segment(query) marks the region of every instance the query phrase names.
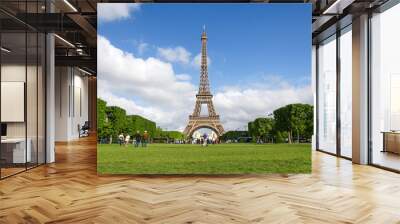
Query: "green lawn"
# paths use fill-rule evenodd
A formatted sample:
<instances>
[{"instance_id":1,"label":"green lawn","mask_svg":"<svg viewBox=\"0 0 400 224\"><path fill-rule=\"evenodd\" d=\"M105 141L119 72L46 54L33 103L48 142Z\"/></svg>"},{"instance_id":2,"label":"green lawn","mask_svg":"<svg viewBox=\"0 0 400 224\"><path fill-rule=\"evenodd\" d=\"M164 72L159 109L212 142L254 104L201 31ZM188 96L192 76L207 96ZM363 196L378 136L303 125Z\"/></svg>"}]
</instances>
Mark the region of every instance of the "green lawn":
<instances>
[{"instance_id":1,"label":"green lawn","mask_svg":"<svg viewBox=\"0 0 400 224\"><path fill-rule=\"evenodd\" d=\"M108 145L101 144L97 146L98 154L98 172L102 174L250 174L273 173L307 173L311 172L311 148L310 144L265 144L261 145L251 144L225 144L211 145L204 147L196 145L162 144L149 144L147 148L134 148L131 144L127 147L116 145L118 144Z\"/></svg>"}]
</instances>

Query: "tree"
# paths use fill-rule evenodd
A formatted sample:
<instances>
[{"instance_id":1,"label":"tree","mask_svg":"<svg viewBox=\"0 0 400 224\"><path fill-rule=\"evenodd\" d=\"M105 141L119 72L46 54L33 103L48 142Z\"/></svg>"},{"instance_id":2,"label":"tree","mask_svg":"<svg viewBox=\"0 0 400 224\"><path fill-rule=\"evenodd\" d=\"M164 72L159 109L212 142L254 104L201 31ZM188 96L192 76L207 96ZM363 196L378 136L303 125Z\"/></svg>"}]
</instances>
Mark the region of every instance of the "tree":
<instances>
[{"instance_id":1,"label":"tree","mask_svg":"<svg viewBox=\"0 0 400 224\"><path fill-rule=\"evenodd\" d=\"M272 132L274 127L274 119L272 118L259 118L255 120L255 125L256 131L260 134L258 135L262 138L263 142L266 142L268 137L268 136L272 136Z\"/></svg>"},{"instance_id":2,"label":"tree","mask_svg":"<svg viewBox=\"0 0 400 224\"><path fill-rule=\"evenodd\" d=\"M220 137L220 140L226 141L229 140L237 140L242 139L247 140L250 136L248 131L229 131L225 133Z\"/></svg>"},{"instance_id":3,"label":"tree","mask_svg":"<svg viewBox=\"0 0 400 224\"><path fill-rule=\"evenodd\" d=\"M250 135L256 140L262 140L267 143L267 140L272 140L273 138L274 124L274 119L270 117L266 117L268 118L258 118L253 121L248 123L248 130Z\"/></svg>"},{"instance_id":4,"label":"tree","mask_svg":"<svg viewBox=\"0 0 400 224\"><path fill-rule=\"evenodd\" d=\"M157 127L155 122L138 115L127 115L125 110L117 106L107 106L107 102L99 98L97 99L98 115L98 135L99 139L108 138L111 145L112 140L117 138L120 133L127 134L133 136L138 130L142 135L146 131L148 132L150 139L156 138L162 138L182 140L185 138L182 132L176 131L164 131L159 127Z\"/></svg>"},{"instance_id":5,"label":"tree","mask_svg":"<svg viewBox=\"0 0 400 224\"><path fill-rule=\"evenodd\" d=\"M313 134L309 131L313 129L312 125L313 119L313 106L306 104L290 104L273 111L275 122L275 127L277 131L282 131L287 132L288 138L288 142L291 143L293 142L293 133L295 132L299 141L300 136L307 137L307 138Z\"/></svg>"},{"instance_id":6,"label":"tree","mask_svg":"<svg viewBox=\"0 0 400 224\"><path fill-rule=\"evenodd\" d=\"M314 130L314 109L312 105L308 105L308 107L305 112L306 114L305 124L304 137L305 137L310 140L311 140Z\"/></svg>"},{"instance_id":7,"label":"tree","mask_svg":"<svg viewBox=\"0 0 400 224\"><path fill-rule=\"evenodd\" d=\"M147 131L150 137L150 138L154 138L156 135L157 130L156 125L156 123L141 116L137 115L129 115L127 116L126 117L126 122L127 128L126 130L128 134L133 135L138 131L141 133L144 133L144 131Z\"/></svg>"},{"instance_id":8,"label":"tree","mask_svg":"<svg viewBox=\"0 0 400 224\"><path fill-rule=\"evenodd\" d=\"M288 105L287 106L279 108L273 112L275 121L275 127L277 131L284 131L288 133L288 139L289 143L292 143L292 136L290 122L290 109Z\"/></svg>"},{"instance_id":9,"label":"tree","mask_svg":"<svg viewBox=\"0 0 400 224\"><path fill-rule=\"evenodd\" d=\"M250 121L252 122L248 122L248 130L249 136L253 137L253 142L255 139L254 137L258 135L257 134L254 127L254 121Z\"/></svg>"},{"instance_id":10,"label":"tree","mask_svg":"<svg viewBox=\"0 0 400 224\"><path fill-rule=\"evenodd\" d=\"M127 131L127 127L126 112L125 110L119 107L115 106L111 106L106 108L106 112L108 120L111 124L110 131L110 143L111 143L113 138L116 139L119 134Z\"/></svg>"},{"instance_id":11,"label":"tree","mask_svg":"<svg viewBox=\"0 0 400 224\"><path fill-rule=\"evenodd\" d=\"M278 143L286 143L287 136L287 132L283 132L277 131L275 134L275 142Z\"/></svg>"},{"instance_id":12,"label":"tree","mask_svg":"<svg viewBox=\"0 0 400 224\"><path fill-rule=\"evenodd\" d=\"M163 136L169 138L167 139L178 140L183 140L185 136L182 132L176 131L163 131Z\"/></svg>"},{"instance_id":13,"label":"tree","mask_svg":"<svg viewBox=\"0 0 400 224\"><path fill-rule=\"evenodd\" d=\"M97 129L98 127L97 131L98 139L102 140L103 139L108 138L110 143L112 142L113 129L113 125L109 120L107 113L108 110L106 101L103 100L99 98L97 100Z\"/></svg>"},{"instance_id":14,"label":"tree","mask_svg":"<svg viewBox=\"0 0 400 224\"><path fill-rule=\"evenodd\" d=\"M103 100L99 98L97 100L97 122L98 130L97 134L99 139L103 139L103 138L107 137L107 133L105 133L105 128L107 119L106 108L106 102Z\"/></svg>"},{"instance_id":15,"label":"tree","mask_svg":"<svg viewBox=\"0 0 400 224\"><path fill-rule=\"evenodd\" d=\"M163 136L161 136L163 131L161 128L161 127L157 126L154 134L155 135L153 136L158 138Z\"/></svg>"},{"instance_id":16,"label":"tree","mask_svg":"<svg viewBox=\"0 0 400 224\"><path fill-rule=\"evenodd\" d=\"M291 107L291 112L292 128L294 132L296 132L297 136L297 140L299 143L300 136L304 138L311 138L312 132L310 134L310 127L312 130L313 126L313 106L306 104L292 104Z\"/></svg>"}]
</instances>

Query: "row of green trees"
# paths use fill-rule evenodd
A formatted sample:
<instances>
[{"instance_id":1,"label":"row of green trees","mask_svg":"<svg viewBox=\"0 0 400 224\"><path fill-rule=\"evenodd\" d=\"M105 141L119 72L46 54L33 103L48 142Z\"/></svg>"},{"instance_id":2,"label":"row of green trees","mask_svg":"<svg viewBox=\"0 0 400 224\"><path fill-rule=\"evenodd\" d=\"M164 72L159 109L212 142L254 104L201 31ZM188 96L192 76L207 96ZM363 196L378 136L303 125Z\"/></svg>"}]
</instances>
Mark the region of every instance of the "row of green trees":
<instances>
[{"instance_id":1,"label":"row of green trees","mask_svg":"<svg viewBox=\"0 0 400 224\"><path fill-rule=\"evenodd\" d=\"M297 140L310 141L313 131L313 106L308 104L289 104L274 111L271 115L258 118L248 123L248 131L227 131L221 138L222 142L231 139L247 141L251 137L254 141L261 140L264 142L273 142L280 143L287 142L291 143ZM128 134L132 136L139 130L141 134L146 130L148 131L150 138L167 139L167 141L174 140L182 140L185 138L184 134L178 131L165 131L156 126L155 122L138 115L127 115L125 110L116 106L108 106L105 100L97 99L98 125L98 139L107 139L110 143L117 140L117 136L121 133Z\"/></svg>"},{"instance_id":2,"label":"row of green trees","mask_svg":"<svg viewBox=\"0 0 400 224\"><path fill-rule=\"evenodd\" d=\"M111 143L116 141L119 134L128 134L132 137L138 130L142 135L144 131L148 132L151 139L156 138L179 139L183 139L183 133L176 131L165 131L158 127L157 127L155 122L138 115L127 115L125 109L115 106L107 106L107 102L101 99L97 99L98 132L98 138L101 140L107 139L108 142Z\"/></svg>"},{"instance_id":3,"label":"row of green trees","mask_svg":"<svg viewBox=\"0 0 400 224\"><path fill-rule=\"evenodd\" d=\"M237 140L239 142L248 142L250 137L249 132L247 131L226 131L220 138L220 140L223 142L227 142L229 140Z\"/></svg>"},{"instance_id":4,"label":"row of green trees","mask_svg":"<svg viewBox=\"0 0 400 224\"><path fill-rule=\"evenodd\" d=\"M310 141L313 131L313 106L308 104L289 104L274 111L273 114L266 117L258 118L253 121L248 123L248 129L249 135L253 137L253 139L260 139L264 142L287 142L291 143L295 141Z\"/></svg>"},{"instance_id":5,"label":"row of green trees","mask_svg":"<svg viewBox=\"0 0 400 224\"><path fill-rule=\"evenodd\" d=\"M162 128L158 128L161 130L158 134L157 132L157 137L172 139L182 140L186 137L185 136L182 132L176 131L165 131L160 129Z\"/></svg>"},{"instance_id":6,"label":"row of green trees","mask_svg":"<svg viewBox=\"0 0 400 224\"><path fill-rule=\"evenodd\" d=\"M183 140L185 139L185 135L181 132L177 131L169 131L163 130L159 127L157 127L155 135L154 134L155 142L159 142L164 143L172 142L176 140Z\"/></svg>"}]
</instances>

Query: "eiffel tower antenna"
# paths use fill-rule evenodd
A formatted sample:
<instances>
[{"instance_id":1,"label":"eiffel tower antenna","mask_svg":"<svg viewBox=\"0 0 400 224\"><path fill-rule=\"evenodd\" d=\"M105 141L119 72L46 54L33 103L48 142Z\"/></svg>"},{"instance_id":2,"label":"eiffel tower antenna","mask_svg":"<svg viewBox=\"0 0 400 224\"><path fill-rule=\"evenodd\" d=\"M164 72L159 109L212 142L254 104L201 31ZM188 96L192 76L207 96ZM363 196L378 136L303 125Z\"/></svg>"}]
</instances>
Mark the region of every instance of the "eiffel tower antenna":
<instances>
[{"instance_id":1,"label":"eiffel tower antenna","mask_svg":"<svg viewBox=\"0 0 400 224\"><path fill-rule=\"evenodd\" d=\"M190 138L195 131L201 128L208 128L214 131L218 137L222 135L224 131L223 127L220 121L219 115L217 115L213 105L212 97L213 97L210 90L210 86L208 76L207 51L207 36L205 30L205 25L203 25L203 31L201 37L202 48L201 51L200 79L199 89L196 95L196 102L193 114L189 116L189 122L184 131L185 135ZM208 111L208 116L201 116L201 105L207 105Z\"/></svg>"},{"instance_id":2,"label":"eiffel tower antenna","mask_svg":"<svg viewBox=\"0 0 400 224\"><path fill-rule=\"evenodd\" d=\"M208 71L207 52L207 36L205 32L205 24L203 27L203 32L201 36L202 47L201 54L201 58L200 77L200 82L198 95L206 95L211 94L210 91L208 75Z\"/></svg>"}]
</instances>

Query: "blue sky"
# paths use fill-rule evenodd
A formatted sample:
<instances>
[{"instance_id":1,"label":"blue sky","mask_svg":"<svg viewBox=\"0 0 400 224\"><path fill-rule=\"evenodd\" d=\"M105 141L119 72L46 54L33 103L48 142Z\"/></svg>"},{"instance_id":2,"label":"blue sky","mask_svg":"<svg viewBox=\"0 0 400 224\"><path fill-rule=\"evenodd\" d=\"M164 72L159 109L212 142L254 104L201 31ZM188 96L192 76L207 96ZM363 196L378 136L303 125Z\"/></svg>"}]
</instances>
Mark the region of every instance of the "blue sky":
<instances>
[{"instance_id":1,"label":"blue sky","mask_svg":"<svg viewBox=\"0 0 400 224\"><path fill-rule=\"evenodd\" d=\"M296 84L304 84L310 77L311 27L311 4L195 4L142 4L140 9L132 18L115 22L99 24L99 33L107 37L115 46L138 55L138 49L136 45L142 41L154 46L166 47L183 46L189 51L196 54L200 52L200 34L205 23L208 36L208 53L212 63L209 69L210 79L214 89L227 84L235 84L239 81L250 82L257 82L262 75L279 75ZM174 67L178 73L188 72L195 76L193 81L197 81L198 69L178 64ZM148 57L155 55L155 48L144 52L141 56Z\"/></svg>"},{"instance_id":2,"label":"blue sky","mask_svg":"<svg viewBox=\"0 0 400 224\"><path fill-rule=\"evenodd\" d=\"M199 66L194 62L201 49L200 35L205 24L208 37L208 55L211 60L209 68L209 76L212 90L217 101L233 95L232 91L238 91L241 96L256 97L278 88L288 88L292 91L310 86L311 68L311 4L251 4L124 4L119 7L113 7L109 4L104 4L99 11L98 34L107 40L109 44L127 54L131 54L134 59L140 59L148 62L150 58L154 58L160 62L167 63L173 70L173 75L179 80L182 74L187 77L179 81L186 82L197 89L199 78ZM107 89L116 97L124 97L144 110L127 109L132 113L141 113L157 120L155 115L146 114L144 107L150 107L155 102L149 101L149 97L142 97L138 94L131 95L119 90L113 91L111 87ZM269 103L266 108L252 115L243 115L247 119L269 112L280 103ZM225 113L230 113L227 105L220 103L221 110ZM102 72L100 67L99 72L99 80L108 73ZM231 126L238 128L243 127L243 121ZM292 100L309 102L308 98ZM182 125L175 127L165 124L171 128L180 129ZM252 95L252 91L261 91L256 95ZM99 45L99 53L103 49ZM189 105L191 111L194 105ZM180 58L174 58L177 54ZM126 73L132 76L136 74ZM138 71L149 71L144 69Z\"/></svg>"}]
</instances>

